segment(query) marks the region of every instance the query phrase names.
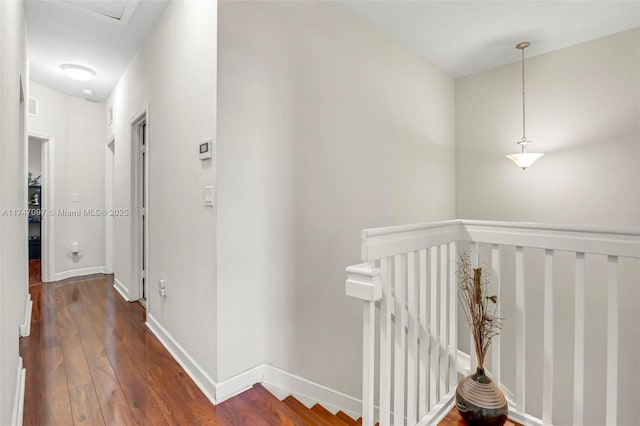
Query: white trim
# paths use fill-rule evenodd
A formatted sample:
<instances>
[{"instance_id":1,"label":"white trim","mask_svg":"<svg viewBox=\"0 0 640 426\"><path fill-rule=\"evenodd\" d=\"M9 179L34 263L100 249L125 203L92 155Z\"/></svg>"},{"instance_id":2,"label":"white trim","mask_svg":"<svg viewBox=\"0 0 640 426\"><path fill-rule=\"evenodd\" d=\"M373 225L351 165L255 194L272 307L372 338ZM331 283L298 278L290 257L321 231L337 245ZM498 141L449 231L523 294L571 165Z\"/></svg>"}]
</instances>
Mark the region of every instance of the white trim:
<instances>
[{"instance_id":1,"label":"white trim","mask_svg":"<svg viewBox=\"0 0 640 426\"><path fill-rule=\"evenodd\" d=\"M83 276L97 274L101 274L105 273L105 266L99 266L98 267L94 267L78 269L69 270L61 272L55 274L54 281L58 281L70 278Z\"/></svg>"},{"instance_id":2,"label":"white trim","mask_svg":"<svg viewBox=\"0 0 640 426\"><path fill-rule=\"evenodd\" d=\"M158 322L149 312L147 318L146 325L149 329L158 339L179 364L191 378L205 395L213 404L217 404L216 397L216 383L209 375L193 358ZM227 380L229 383L232 379Z\"/></svg>"},{"instance_id":3,"label":"white trim","mask_svg":"<svg viewBox=\"0 0 640 426\"><path fill-rule=\"evenodd\" d=\"M129 126L131 133L131 192L130 196L131 214L132 273L133 280L130 294L135 295L133 300L141 299L143 294L142 281L143 277L148 288L149 266L149 202L149 183L148 179L149 163L149 126L150 122L149 113L149 106L146 102L130 119ZM141 156L140 143L141 143L139 130L144 122L146 124L145 151L145 175L143 180L140 164ZM139 184L142 179L145 185L144 191L145 197L144 203L145 207L145 218L144 241L142 241L141 222L141 210L142 192ZM144 254L144 263L146 268L142 277L141 274L143 261L142 256L143 242L147 249ZM146 310L150 311L148 296Z\"/></svg>"},{"instance_id":4,"label":"white trim","mask_svg":"<svg viewBox=\"0 0 640 426\"><path fill-rule=\"evenodd\" d=\"M41 150L42 166L42 180L43 193L42 205L49 211L55 211L55 138L35 132L27 132L27 138L35 138L42 142ZM41 225L42 259L42 269L41 273L43 282L50 282L55 281L55 218L55 214L47 214L42 217Z\"/></svg>"},{"instance_id":5,"label":"white trim","mask_svg":"<svg viewBox=\"0 0 640 426\"><path fill-rule=\"evenodd\" d=\"M362 412L362 403L360 399L351 396L304 378L265 363L264 370L263 384L268 388L273 390L275 394L292 394L298 399L308 404L315 403L319 403L325 408L333 413L338 411L342 411L354 418L360 417Z\"/></svg>"},{"instance_id":6,"label":"white trim","mask_svg":"<svg viewBox=\"0 0 640 426\"><path fill-rule=\"evenodd\" d=\"M30 335L31 319L33 303L30 293L27 293L27 297L24 320L19 329L21 337L26 337Z\"/></svg>"},{"instance_id":7,"label":"white trim","mask_svg":"<svg viewBox=\"0 0 640 426\"><path fill-rule=\"evenodd\" d=\"M128 25L140 1L141 0L129 0L126 5L121 16L119 17L114 17L102 12L82 6L83 5L63 1L58 3L66 8L67 7L75 11L80 12L93 18L97 18L109 23L114 24L113 23L124 26Z\"/></svg>"},{"instance_id":8,"label":"white trim","mask_svg":"<svg viewBox=\"0 0 640 426\"><path fill-rule=\"evenodd\" d=\"M529 426L554 426L551 424L546 424L540 419L517 410L515 400L508 400L509 404L509 413L508 415L509 419L513 420L521 424Z\"/></svg>"},{"instance_id":9,"label":"white trim","mask_svg":"<svg viewBox=\"0 0 640 426\"><path fill-rule=\"evenodd\" d=\"M14 402L12 411L11 424L13 426L19 426L23 424L24 397L25 393L25 388L26 370L23 366L23 361L21 357L19 357L17 373L16 378L16 382Z\"/></svg>"},{"instance_id":10,"label":"white trim","mask_svg":"<svg viewBox=\"0 0 640 426\"><path fill-rule=\"evenodd\" d=\"M458 219L449 221L368 229L362 230L362 249L361 260L372 261L379 259L460 240L473 242L510 245L614 256L640 258L640 231L633 229L580 227L565 225L554 225L530 223L480 221Z\"/></svg>"},{"instance_id":11,"label":"white trim","mask_svg":"<svg viewBox=\"0 0 640 426\"><path fill-rule=\"evenodd\" d=\"M116 278L114 278L114 282L113 286L114 288L121 296L125 301L130 302L132 301L129 295L129 293L128 289L121 281Z\"/></svg>"},{"instance_id":12,"label":"white trim","mask_svg":"<svg viewBox=\"0 0 640 426\"><path fill-rule=\"evenodd\" d=\"M264 373L266 367L265 363L257 366L233 376L223 381L216 384L216 403L218 404L247 390L257 383L263 383Z\"/></svg>"},{"instance_id":13,"label":"white trim","mask_svg":"<svg viewBox=\"0 0 640 426\"><path fill-rule=\"evenodd\" d=\"M159 323L152 314L148 313L146 325L189 376L213 404L218 404L250 388L257 383L261 383L274 394L282 399L288 395L293 395L302 402L308 405L319 403L331 412L342 411L355 418L361 417L361 400L278 368L267 364L261 364L218 383L214 381L211 377L194 359Z\"/></svg>"},{"instance_id":14,"label":"white trim","mask_svg":"<svg viewBox=\"0 0 640 426\"><path fill-rule=\"evenodd\" d=\"M107 140L105 146L105 208L108 212L115 208L115 203L113 198L115 177L115 135L111 135ZM105 273L110 274L114 273L114 225L115 215L106 214L105 217Z\"/></svg>"},{"instance_id":15,"label":"white trim","mask_svg":"<svg viewBox=\"0 0 640 426\"><path fill-rule=\"evenodd\" d=\"M443 397L440 402L435 405L417 424L416 426L437 425L440 423L453 408L455 405L455 389Z\"/></svg>"}]
</instances>

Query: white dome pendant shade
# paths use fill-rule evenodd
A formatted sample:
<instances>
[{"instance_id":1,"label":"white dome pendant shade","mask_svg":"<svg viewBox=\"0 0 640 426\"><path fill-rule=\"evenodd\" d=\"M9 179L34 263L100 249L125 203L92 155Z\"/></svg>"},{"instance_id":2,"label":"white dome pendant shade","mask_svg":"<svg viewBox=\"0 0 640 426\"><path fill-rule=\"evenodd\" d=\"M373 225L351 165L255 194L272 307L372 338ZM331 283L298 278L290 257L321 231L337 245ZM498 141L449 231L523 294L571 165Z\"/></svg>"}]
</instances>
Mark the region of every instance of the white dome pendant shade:
<instances>
[{"instance_id":1,"label":"white dome pendant shade","mask_svg":"<svg viewBox=\"0 0 640 426\"><path fill-rule=\"evenodd\" d=\"M523 153L518 153L506 155L507 158L513 161L513 162L524 170L533 164L536 160L544 155L544 153L533 153L521 152Z\"/></svg>"},{"instance_id":2,"label":"white dome pendant shade","mask_svg":"<svg viewBox=\"0 0 640 426\"><path fill-rule=\"evenodd\" d=\"M529 153L526 149L527 145L531 143L526 137L525 93L525 79L524 56L524 50L531 45L529 42L521 42L516 45L517 49L521 50L522 54L522 115L523 131L522 140L516 143L521 146L521 152L507 155L506 158L510 159L519 167L525 170L533 164L536 160L544 155L543 153Z\"/></svg>"}]
</instances>

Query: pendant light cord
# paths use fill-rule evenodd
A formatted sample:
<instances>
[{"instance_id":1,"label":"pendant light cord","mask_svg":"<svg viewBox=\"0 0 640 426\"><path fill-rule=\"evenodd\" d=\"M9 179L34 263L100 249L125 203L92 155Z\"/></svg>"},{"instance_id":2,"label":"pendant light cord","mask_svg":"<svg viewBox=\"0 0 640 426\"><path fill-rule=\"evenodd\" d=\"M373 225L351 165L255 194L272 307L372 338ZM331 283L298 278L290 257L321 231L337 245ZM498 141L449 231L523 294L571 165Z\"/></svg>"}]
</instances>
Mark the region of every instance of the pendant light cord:
<instances>
[{"instance_id":1,"label":"pendant light cord","mask_svg":"<svg viewBox=\"0 0 640 426\"><path fill-rule=\"evenodd\" d=\"M526 121L525 116L526 118L525 111L525 75L524 52L524 48L521 49L522 53L522 112L523 134L523 141L526 141Z\"/></svg>"}]
</instances>

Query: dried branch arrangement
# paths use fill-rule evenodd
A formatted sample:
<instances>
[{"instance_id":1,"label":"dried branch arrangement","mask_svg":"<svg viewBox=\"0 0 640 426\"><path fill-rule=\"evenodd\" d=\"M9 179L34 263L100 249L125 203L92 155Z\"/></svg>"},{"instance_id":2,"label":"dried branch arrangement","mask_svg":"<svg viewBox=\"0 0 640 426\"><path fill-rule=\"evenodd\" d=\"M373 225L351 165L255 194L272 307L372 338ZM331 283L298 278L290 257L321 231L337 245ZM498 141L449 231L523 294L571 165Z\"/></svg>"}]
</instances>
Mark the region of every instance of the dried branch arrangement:
<instances>
[{"instance_id":1,"label":"dried branch arrangement","mask_svg":"<svg viewBox=\"0 0 640 426\"><path fill-rule=\"evenodd\" d=\"M458 296L468 324L472 332L477 358L478 368L484 368L484 362L487 351L493 337L499 334L502 324L502 319L496 315L498 299L496 295L487 296L489 283L486 274L482 275L482 268L473 268L471 262L469 253L465 251L459 258L457 274L458 280Z\"/></svg>"}]
</instances>

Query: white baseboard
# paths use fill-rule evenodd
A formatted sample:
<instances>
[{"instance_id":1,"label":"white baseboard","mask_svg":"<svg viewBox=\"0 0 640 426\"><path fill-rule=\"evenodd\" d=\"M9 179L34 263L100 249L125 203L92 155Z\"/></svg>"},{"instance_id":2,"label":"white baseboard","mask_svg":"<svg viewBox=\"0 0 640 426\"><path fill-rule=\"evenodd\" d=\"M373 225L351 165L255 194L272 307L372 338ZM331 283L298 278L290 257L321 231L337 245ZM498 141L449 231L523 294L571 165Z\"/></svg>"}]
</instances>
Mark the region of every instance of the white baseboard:
<instances>
[{"instance_id":1,"label":"white baseboard","mask_svg":"<svg viewBox=\"0 0 640 426\"><path fill-rule=\"evenodd\" d=\"M217 404L216 395L216 383L181 345L159 324L151 314L147 313L147 319L146 324L150 331L155 335L174 358L213 404Z\"/></svg>"},{"instance_id":2,"label":"white baseboard","mask_svg":"<svg viewBox=\"0 0 640 426\"><path fill-rule=\"evenodd\" d=\"M25 316L23 322L19 327L21 337L26 337L30 335L31 319L33 303L31 299L31 295L28 293L27 301L25 309Z\"/></svg>"},{"instance_id":3,"label":"white baseboard","mask_svg":"<svg viewBox=\"0 0 640 426\"><path fill-rule=\"evenodd\" d=\"M337 411L342 411L354 418L360 418L362 410L362 404L360 399L351 396L304 378L265 363L263 383L267 388L282 399L288 395L292 395L308 406L318 403L328 410L335 414Z\"/></svg>"},{"instance_id":4,"label":"white baseboard","mask_svg":"<svg viewBox=\"0 0 640 426\"><path fill-rule=\"evenodd\" d=\"M25 385L26 371L23 367L22 357L19 357L16 381L14 403L12 411L11 424L13 426L21 426L23 423L24 397L25 391Z\"/></svg>"},{"instance_id":5,"label":"white baseboard","mask_svg":"<svg viewBox=\"0 0 640 426\"><path fill-rule=\"evenodd\" d=\"M86 268L69 270L54 274L54 281L58 281L70 278L88 275L96 274L100 274L105 272L105 266L100 266L96 267Z\"/></svg>"},{"instance_id":6,"label":"white baseboard","mask_svg":"<svg viewBox=\"0 0 640 426\"><path fill-rule=\"evenodd\" d=\"M417 426L436 425L442 421L455 405L455 389L441 399L441 402L437 403L429 412L427 415L418 422Z\"/></svg>"},{"instance_id":7,"label":"white baseboard","mask_svg":"<svg viewBox=\"0 0 640 426\"><path fill-rule=\"evenodd\" d=\"M257 383L263 383L264 372L266 365L262 364L238 374L216 384L216 405L247 390Z\"/></svg>"},{"instance_id":8,"label":"white baseboard","mask_svg":"<svg viewBox=\"0 0 640 426\"><path fill-rule=\"evenodd\" d=\"M146 325L213 404L218 404L250 388L257 383L261 383L281 400L291 394L309 407L317 403L334 413L342 411L355 418L361 417L361 400L333 389L267 364L261 364L217 383L210 376L176 340L158 322L153 315L147 313L147 320Z\"/></svg>"},{"instance_id":9,"label":"white baseboard","mask_svg":"<svg viewBox=\"0 0 640 426\"><path fill-rule=\"evenodd\" d=\"M123 285L121 281L120 281L116 278L114 278L114 282L113 286L118 293L122 296L125 301L130 302L132 301L129 295L129 292L126 286Z\"/></svg>"}]
</instances>

